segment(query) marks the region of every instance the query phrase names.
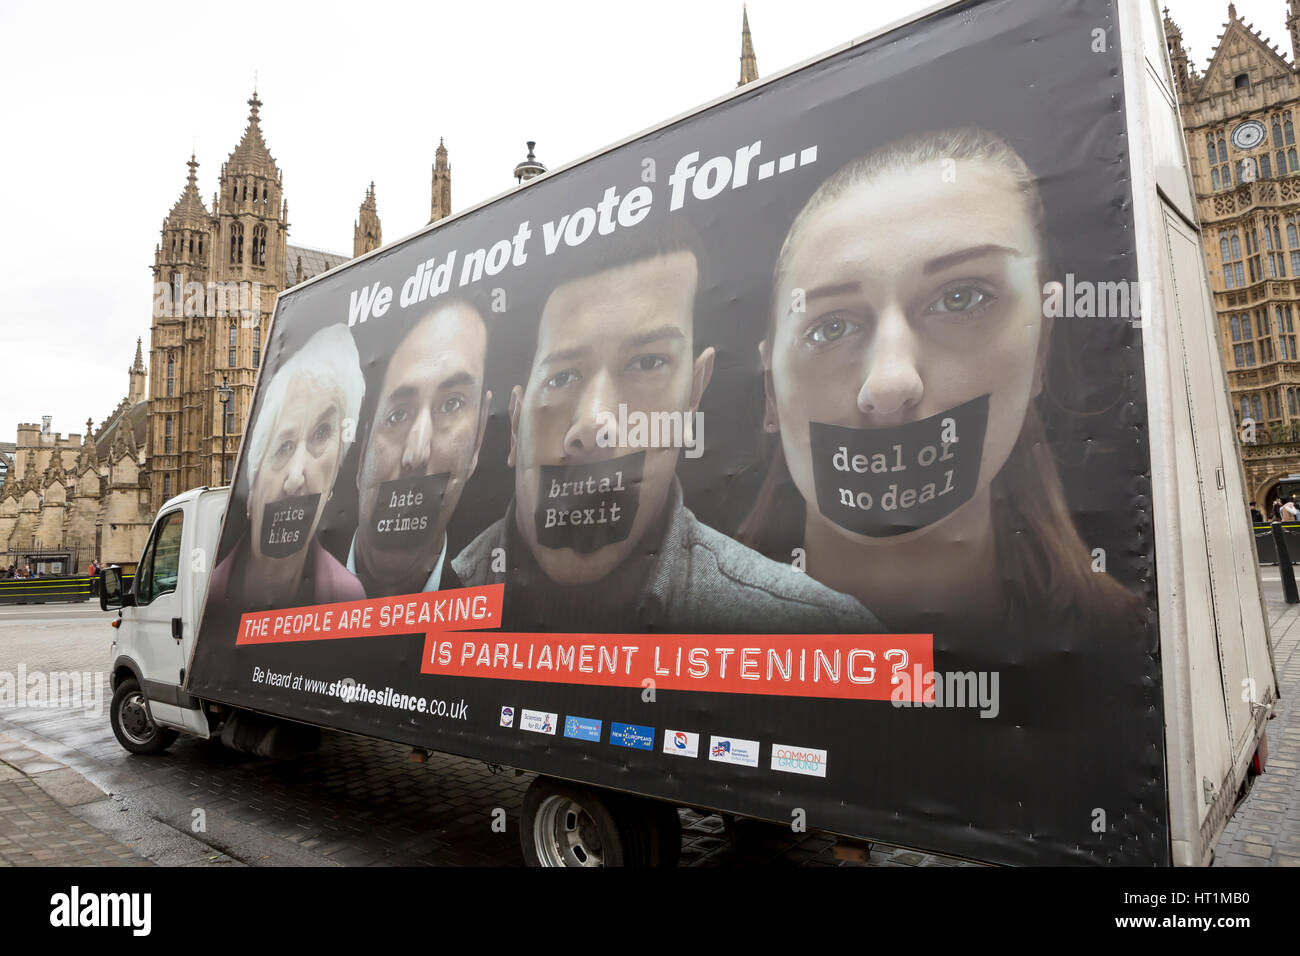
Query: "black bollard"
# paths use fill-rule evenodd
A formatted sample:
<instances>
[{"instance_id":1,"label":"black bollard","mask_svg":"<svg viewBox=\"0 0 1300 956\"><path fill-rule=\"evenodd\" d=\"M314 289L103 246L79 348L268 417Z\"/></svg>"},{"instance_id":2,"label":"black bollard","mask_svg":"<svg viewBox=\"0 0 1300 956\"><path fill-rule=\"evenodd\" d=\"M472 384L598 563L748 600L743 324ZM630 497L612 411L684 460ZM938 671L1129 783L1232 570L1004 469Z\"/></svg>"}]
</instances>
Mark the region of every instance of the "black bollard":
<instances>
[{"instance_id":1,"label":"black bollard","mask_svg":"<svg viewBox=\"0 0 1300 956\"><path fill-rule=\"evenodd\" d=\"M1298 593L1294 571L1280 521L1274 520L1271 525L1286 602L1290 604L1300 603L1300 593Z\"/></svg>"}]
</instances>

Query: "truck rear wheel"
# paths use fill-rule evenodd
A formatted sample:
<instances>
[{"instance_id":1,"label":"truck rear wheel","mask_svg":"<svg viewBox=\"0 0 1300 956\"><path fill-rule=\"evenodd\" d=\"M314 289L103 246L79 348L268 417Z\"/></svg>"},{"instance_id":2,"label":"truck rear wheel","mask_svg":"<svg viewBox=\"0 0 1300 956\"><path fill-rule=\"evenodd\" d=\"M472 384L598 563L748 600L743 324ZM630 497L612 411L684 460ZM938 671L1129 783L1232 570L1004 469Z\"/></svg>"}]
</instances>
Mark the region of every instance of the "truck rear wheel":
<instances>
[{"instance_id":1,"label":"truck rear wheel","mask_svg":"<svg viewBox=\"0 0 1300 956\"><path fill-rule=\"evenodd\" d=\"M176 730L160 727L155 724L149 711L147 699L136 680L132 678L121 681L115 690L110 707L110 722L118 742L128 751L138 754L153 754L161 752L171 745L179 735Z\"/></svg>"},{"instance_id":2,"label":"truck rear wheel","mask_svg":"<svg viewBox=\"0 0 1300 956\"><path fill-rule=\"evenodd\" d=\"M520 835L523 853L528 866L561 867L617 867L627 865L628 843L637 840L613 795L544 777L537 777L525 793Z\"/></svg>"},{"instance_id":3,"label":"truck rear wheel","mask_svg":"<svg viewBox=\"0 0 1300 956\"><path fill-rule=\"evenodd\" d=\"M537 777L524 796L521 826L521 843L526 862L531 866L611 867L675 866L680 856L681 830L676 808L662 802L571 784L545 777Z\"/></svg>"}]
</instances>

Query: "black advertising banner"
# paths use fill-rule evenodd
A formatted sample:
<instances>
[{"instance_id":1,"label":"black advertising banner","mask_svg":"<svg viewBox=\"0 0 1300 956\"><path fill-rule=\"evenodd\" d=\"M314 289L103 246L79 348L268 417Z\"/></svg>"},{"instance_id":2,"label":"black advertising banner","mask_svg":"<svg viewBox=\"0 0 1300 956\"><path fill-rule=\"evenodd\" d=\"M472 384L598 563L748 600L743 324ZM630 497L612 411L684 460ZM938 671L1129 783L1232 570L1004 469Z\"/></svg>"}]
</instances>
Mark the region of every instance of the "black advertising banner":
<instances>
[{"instance_id":1,"label":"black advertising banner","mask_svg":"<svg viewBox=\"0 0 1300 956\"><path fill-rule=\"evenodd\" d=\"M1109 313L1098 290L1137 280L1117 21L1110 3L994 0L955 6L750 89L281 296L232 491L187 688L193 694L286 717L697 806L1007 864L1169 862L1142 343L1136 315Z\"/></svg>"}]
</instances>

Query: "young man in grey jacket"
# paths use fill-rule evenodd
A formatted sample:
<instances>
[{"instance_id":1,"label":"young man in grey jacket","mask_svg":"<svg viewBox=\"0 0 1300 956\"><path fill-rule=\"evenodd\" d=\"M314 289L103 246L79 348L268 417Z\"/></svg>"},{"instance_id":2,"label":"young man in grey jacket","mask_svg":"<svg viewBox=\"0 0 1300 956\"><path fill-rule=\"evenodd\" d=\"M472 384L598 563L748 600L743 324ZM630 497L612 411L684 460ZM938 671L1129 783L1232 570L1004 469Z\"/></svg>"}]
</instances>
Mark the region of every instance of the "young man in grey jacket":
<instances>
[{"instance_id":1,"label":"young man in grey jacket","mask_svg":"<svg viewBox=\"0 0 1300 956\"><path fill-rule=\"evenodd\" d=\"M545 301L528 381L512 390L510 401L511 448L507 462L515 468L515 496L505 516L481 533L452 562L465 586L506 582L502 623L506 630L808 633L870 633L882 630L879 620L852 598L830 590L793 567L772 561L698 521L684 503L675 468L682 451L695 458L703 451L703 425L697 411L713 370L714 348L694 353L693 330L700 261L686 240L648 245L611 240L604 248L602 258L564 278Z\"/></svg>"}]
</instances>

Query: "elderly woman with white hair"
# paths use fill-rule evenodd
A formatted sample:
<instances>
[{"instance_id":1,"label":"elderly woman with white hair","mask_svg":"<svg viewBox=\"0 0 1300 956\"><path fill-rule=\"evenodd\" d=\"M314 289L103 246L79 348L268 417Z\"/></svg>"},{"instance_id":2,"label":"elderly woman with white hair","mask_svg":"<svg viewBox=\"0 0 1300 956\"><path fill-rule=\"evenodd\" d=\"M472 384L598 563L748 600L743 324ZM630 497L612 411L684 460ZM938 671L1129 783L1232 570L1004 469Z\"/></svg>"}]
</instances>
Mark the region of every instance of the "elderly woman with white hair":
<instances>
[{"instance_id":1,"label":"elderly woman with white hair","mask_svg":"<svg viewBox=\"0 0 1300 956\"><path fill-rule=\"evenodd\" d=\"M224 560L214 569L210 592L229 596L246 609L313 605L365 598L361 582L319 544L316 532L346 452L353 439L365 387L355 343L345 325L335 324L318 332L278 369L264 391L245 449L248 530Z\"/></svg>"}]
</instances>

